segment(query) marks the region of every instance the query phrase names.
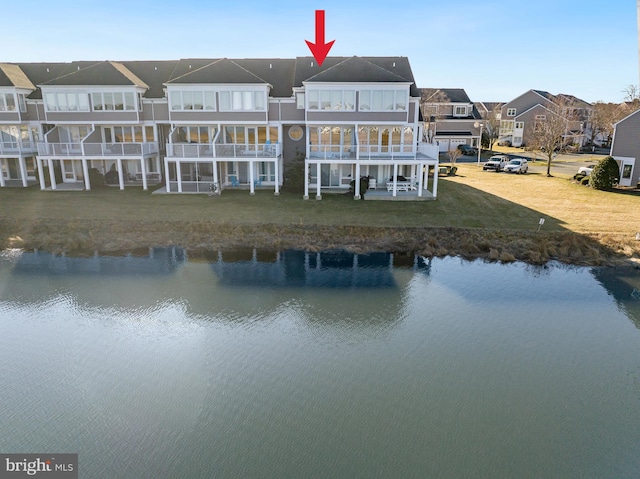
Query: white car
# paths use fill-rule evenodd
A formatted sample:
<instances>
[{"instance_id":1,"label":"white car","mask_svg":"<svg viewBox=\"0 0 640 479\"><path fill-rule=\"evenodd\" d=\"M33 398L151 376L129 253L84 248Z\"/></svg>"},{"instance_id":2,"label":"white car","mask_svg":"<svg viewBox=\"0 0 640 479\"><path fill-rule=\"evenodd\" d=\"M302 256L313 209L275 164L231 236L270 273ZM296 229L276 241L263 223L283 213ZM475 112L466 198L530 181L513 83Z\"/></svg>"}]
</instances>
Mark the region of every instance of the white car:
<instances>
[{"instance_id":1,"label":"white car","mask_svg":"<svg viewBox=\"0 0 640 479\"><path fill-rule=\"evenodd\" d=\"M589 166L580 167L578 171L578 175L590 176L590 175L592 172L595 165L587 165Z\"/></svg>"},{"instance_id":2,"label":"white car","mask_svg":"<svg viewBox=\"0 0 640 479\"><path fill-rule=\"evenodd\" d=\"M505 172L521 174L527 173L528 169L528 163L527 159L523 158L515 158L510 160L504 168Z\"/></svg>"},{"instance_id":3,"label":"white car","mask_svg":"<svg viewBox=\"0 0 640 479\"><path fill-rule=\"evenodd\" d=\"M509 157L502 155L496 155L489 158L487 162L483 166L483 170L493 170L497 172L502 171L506 165L509 160Z\"/></svg>"}]
</instances>

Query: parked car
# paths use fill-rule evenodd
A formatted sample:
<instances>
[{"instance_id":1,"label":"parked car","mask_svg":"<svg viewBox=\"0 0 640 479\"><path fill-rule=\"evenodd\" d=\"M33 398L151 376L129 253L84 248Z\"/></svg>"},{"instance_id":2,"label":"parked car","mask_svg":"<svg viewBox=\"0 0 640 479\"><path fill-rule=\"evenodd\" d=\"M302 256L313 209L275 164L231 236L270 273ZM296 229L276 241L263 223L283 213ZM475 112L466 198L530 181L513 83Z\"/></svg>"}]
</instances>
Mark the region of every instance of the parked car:
<instances>
[{"instance_id":1,"label":"parked car","mask_svg":"<svg viewBox=\"0 0 640 479\"><path fill-rule=\"evenodd\" d=\"M488 161L483 165L483 170L492 170L497 172L502 171L509 161L509 157L502 155L496 155L491 157L490 157Z\"/></svg>"},{"instance_id":2,"label":"parked car","mask_svg":"<svg viewBox=\"0 0 640 479\"><path fill-rule=\"evenodd\" d=\"M510 160L506 166L504 167L504 171L511 173L523 174L527 173L528 169L528 163L527 159L523 158L515 158Z\"/></svg>"},{"instance_id":3,"label":"parked car","mask_svg":"<svg viewBox=\"0 0 640 479\"><path fill-rule=\"evenodd\" d=\"M510 147L512 146L512 142L509 140L499 140L497 143L498 146L503 146Z\"/></svg>"},{"instance_id":4,"label":"parked car","mask_svg":"<svg viewBox=\"0 0 640 479\"><path fill-rule=\"evenodd\" d=\"M457 145L457 149L464 155L469 156L474 156L478 154L478 150L475 148L469 145L465 144Z\"/></svg>"},{"instance_id":5,"label":"parked car","mask_svg":"<svg viewBox=\"0 0 640 479\"><path fill-rule=\"evenodd\" d=\"M589 166L584 166L579 168L578 171L578 175L590 176L590 175L592 172L595 165L587 165Z\"/></svg>"}]
</instances>

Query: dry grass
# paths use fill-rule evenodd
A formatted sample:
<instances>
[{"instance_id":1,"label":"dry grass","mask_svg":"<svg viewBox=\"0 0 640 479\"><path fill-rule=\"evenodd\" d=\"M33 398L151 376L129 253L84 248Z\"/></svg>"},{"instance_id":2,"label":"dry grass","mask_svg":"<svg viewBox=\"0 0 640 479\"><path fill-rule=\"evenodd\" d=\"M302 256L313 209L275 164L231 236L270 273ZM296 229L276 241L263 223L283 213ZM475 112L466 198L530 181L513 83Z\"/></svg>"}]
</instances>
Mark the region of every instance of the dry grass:
<instances>
[{"instance_id":1,"label":"dry grass","mask_svg":"<svg viewBox=\"0 0 640 479\"><path fill-rule=\"evenodd\" d=\"M439 186L439 200L431 202L383 202L355 201L347 195L325 195L322 201L303 201L299 196L261 191L253 197L245 191L225 191L221 197L211 199L205 195L152 195L137 189L122 191L110 189L87 192L42 192L36 189L0 189L0 247L38 248L53 251L122 251L150 245L181 245L193 250L247 246L265 248L299 248L313 250L344 248L355 251L415 251L428 256L456 255L506 262L517 260L540 264L552 259L570 263L589 264L609 264L623 258L640 258L640 242L634 239L640 227L639 199L637 195L595 191L564 179L532 174L521 176L483 172L475 165L459 164L458 176L441 179ZM540 233L536 232L540 216L547 219Z\"/></svg>"}]
</instances>

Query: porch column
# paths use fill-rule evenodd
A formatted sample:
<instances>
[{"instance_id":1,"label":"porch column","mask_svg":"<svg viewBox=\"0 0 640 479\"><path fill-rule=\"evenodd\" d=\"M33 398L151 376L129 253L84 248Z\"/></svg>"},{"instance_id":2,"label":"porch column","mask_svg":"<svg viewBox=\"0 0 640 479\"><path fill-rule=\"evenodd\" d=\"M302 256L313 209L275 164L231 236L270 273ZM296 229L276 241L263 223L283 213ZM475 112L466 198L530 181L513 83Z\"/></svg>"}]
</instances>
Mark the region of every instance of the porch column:
<instances>
[{"instance_id":1,"label":"porch column","mask_svg":"<svg viewBox=\"0 0 640 479\"><path fill-rule=\"evenodd\" d=\"M120 190L124 190L124 180L123 169L122 160L123 159L119 158L115 161L117 161L117 167L119 184Z\"/></svg>"},{"instance_id":2,"label":"porch column","mask_svg":"<svg viewBox=\"0 0 640 479\"><path fill-rule=\"evenodd\" d=\"M178 193L182 193L182 188L181 169L181 162L178 160L176 160L177 184L178 189Z\"/></svg>"},{"instance_id":3,"label":"porch column","mask_svg":"<svg viewBox=\"0 0 640 479\"><path fill-rule=\"evenodd\" d=\"M217 161L213 160L213 179L214 187L217 191L219 194L221 191L221 187L219 184L218 172L217 167Z\"/></svg>"},{"instance_id":4,"label":"porch column","mask_svg":"<svg viewBox=\"0 0 640 479\"><path fill-rule=\"evenodd\" d=\"M166 157L165 156L164 165L165 174L166 192L169 193L170 191L170 187L169 168L168 161ZM215 174L215 169L214 171L214 176Z\"/></svg>"},{"instance_id":5,"label":"porch column","mask_svg":"<svg viewBox=\"0 0 640 479\"><path fill-rule=\"evenodd\" d=\"M3 170L4 170L4 166L6 162L6 159L0 158L0 187L5 187L5 182ZM8 164L7 166L7 171L8 169Z\"/></svg>"},{"instance_id":6,"label":"porch column","mask_svg":"<svg viewBox=\"0 0 640 479\"><path fill-rule=\"evenodd\" d=\"M397 182L398 168L398 164L394 162L393 169L393 183L392 196L395 197L397 196Z\"/></svg>"},{"instance_id":7,"label":"porch column","mask_svg":"<svg viewBox=\"0 0 640 479\"><path fill-rule=\"evenodd\" d=\"M434 169L433 188L433 194L434 200L437 196L438 174L438 169L437 165L434 165Z\"/></svg>"},{"instance_id":8,"label":"porch column","mask_svg":"<svg viewBox=\"0 0 640 479\"><path fill-rule=\"evenodd\" d=\"M307 160L305 160L304 167L304 194L303 199L308 201L309 197L309 165Z\"/></svg>"},{"instance_id":9,"label":"porch column","mask_svg":"<svg viewBox=\"0 0 640 479\"><path fill-rule=\"evenodd\" d=\"M161 164L160 157L158 154L155 158L156 166L156 170L160 175L161 168Z\"/></svg>"},{"instance_id":10,"label":"porch column","mask_svg":"<svg viewBox=\"0 0 640 479\"><path fill-rule=\"evenodd\" d=\"M144 157L140 159L141 170L142 176L143 189L145 192L148 188L146 171L146 167Z\"/></svg>"},{"instance_id":11,"label":"porch column","mask_svg":"<svg viewBox=\"0 0 640 479\"><path fill-rule=\"evenodd\" d=\"M274 164L274 168L275 188L274 195L279 195L279 167L278 169L279 164L279 160L277 159L275 160L273 164ZM305 171L306 169L306 161L305 163Z\"/></svg>"},{"instance_id":12,"label":"porch column","mask_svg":"<svg viewBox=\"0 0 640 479\"><path fill-rule=\"evenodd\" d=\"M321 164L319 161L316 165L317 173L317 183L316 200L320 200L322 199L321 192Z\"/></svg>"},{"instance_id":13,"label":"porch column","mask_svg":"<svg viewBox=\"0 0 640 479\"><path fill-rule=\"evenodd\" d=\"M38 172L38 176L40 184L41 190L45 190L46 186L43 170L42 164L42 160L38 157L36 157L36 161Z\"/></svg>"},{"instance_id":14,"label":"porch column","mask_svg":"<svg viewBox=\"0 0 640 479\"><path fill-rule=\"evenodd\" d=\"M26 165L24 157L21 155L18 160L19 161L19 165L23 187L27 187L28 186L27 182L27 178Z\"/></svg>"},{"instance_id":15,"label":"porch column","mask_svg":"<svg viewBox=\"0 0 640 479\"><path fill-rule=\"evenodd\" d=\"M359 201L360 197L360 164L356 163L355 167L354 184L354 199Z\"/></svg>"},{"instance_id":16,"label":"porch column","mask_svg":"<svg viewBox=\"0 0 640 479\"><path fill-rule=\"evenodd\" d=\"M417 173L418 175L418 197L422 197L423 195L424 174L423 172L424 164L421 163L418 165L419 169Z\"/></svg>"},{"instance_id":17,"label":"porch column","mask_svg":"<svg viewBox=\"0 0 640 479\"><path fill-rule=\"evenodd\" d=\"M255 195L255 187L254 180L255 176L254 167L254 163L253 161L249 161L249 173L250 191L250 195Z\"/></svg>"},{"instance_id":18,"label":"porch column","mask_svg":"<svg viewBox=\"0 0 640 479\"><path fill-rule=\"evenodd\" d=\"M88 192L91 188L88 170L88 166L86 158L82 158L82 166L84 179L85 187L85 188Z\"/></svg>"},{"instance_id":19,"label":"porch column","mask_svg":"<svg viewBox=\"0 0 640 479\"><path fill-rule=\"evenodd\" d=\"M49 158L48 162L50 179L51 183L51 187L52 191L57 189L57 184L56 184L54 171L53 164L53 160Z\"/></svg>"}]
</instances>

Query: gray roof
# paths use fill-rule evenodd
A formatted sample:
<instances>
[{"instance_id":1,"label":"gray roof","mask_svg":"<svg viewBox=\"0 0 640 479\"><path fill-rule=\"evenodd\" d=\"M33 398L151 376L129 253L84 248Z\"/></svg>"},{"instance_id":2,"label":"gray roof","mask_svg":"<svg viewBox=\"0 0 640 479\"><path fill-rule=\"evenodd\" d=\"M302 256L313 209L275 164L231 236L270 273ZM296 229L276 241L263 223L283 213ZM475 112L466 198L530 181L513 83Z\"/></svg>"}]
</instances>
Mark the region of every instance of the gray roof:
<instances>
[{"instance_id":1,"label":"gray roof","mask_svg":"<svg viewBox=\"0 0 640 479\"><path fill-rule=\"evenodd\" d=\"M286 98L292 96L293 80L296 63L295 59L234 59L237 64L250 71L267 82L273 87L270 93L272 97Z\"/></svg>"},{"instance_id":2,"label":"gray roof","mask_svg":"<svg viewBox=\"0 0 640 479\"><path fill-rule=\"evenodd\" d=\"M427 103L471 103L469 98L464 89L458 88L424 88L421 89L423 101Z\"/></svg>"},{"instance_id":3,"label":"gray roof","mask_svg":"<svg viewBox=\"0 0 640 479\"><path fill-rule=\"evenodd\" d=\"M501 109L504 104L504 102L474 102L474 106L479 110L483 110L487 112L492 112L497 109Z\"/></svg>"},{"instance_id":4,"label":"gray roof","mask_svg":"<svg viewBox=\"0 0 640 479\"><path fill-rule=\"evenodd\" d=\"M268 82L241 66L232 60L224 58L225 59L212 60L208 64L195 68L191 68L187 71L179 76L175 76L166 83L173 84L209 84L213 83L232 84L238 83L245 84L264 84Z\"/></svg>"},{"instance_id":5,"label":"gray roof","mask_svg":"<svg viewBox=\"0 0 640 479\"><path fill-rule=\"evenodd\" d=\"M144 94L144 98L164 98L164 84L169 78L171 74L174 70L179 60L171 60L169 61L132 61L120 62L129 70L148 85L149 89Z\"/></svg>"},{"instance_id":6,"label":"gray roof","mask_svg":"<svg viewBox=\"0 0 640 479\"><path fill-rule=\"evenodd\" d=\"M556 96L565 100L570 104L576 108L591 108L592 106L591 104L572 95L560 93Z\"/></svg>"},{"instance_id":7,"label":"gray roof","mask_svg":"<svg viewBox=\"0 0 640 479\"><path fill-rule=\"evenodd\" d=\"M407 57L359 57L327 57L321 67L313 57L297 57L294 81L294 86L301 87L304 81L329 82L404 82L412 83L410 91L412 97L420 97L420 93L415 85L415 81Z\"/></svg>"},{"instance_id":8,"label":"gray roof","mask_svg":"<svg viewBox=\"0 0 640 479\"><path fill-rule=\"evenodd\" d=\"M62 75L69 64L67 63L20 63L19 65L21 69L27 76L33 84L37 86ZM35 91L28 96L29 99L42 99L41 89L38 86Z\"/></svg>"},{"instance_id":9,"label":"gray roof","mask_svg":"<svg viewBox=\"0 0 640 479\"><path fill-rule=\"evenodd\" d=\"M129 70L121 63L109 61L96 62L98 63L82 62L75 62L70 65L62 76L46 82L41 85L54 86L62 85L65 86L100 86L104 85L115 86L135 86L145 88L149 88L146 84Z\"/></svg>"}]
</instances>

